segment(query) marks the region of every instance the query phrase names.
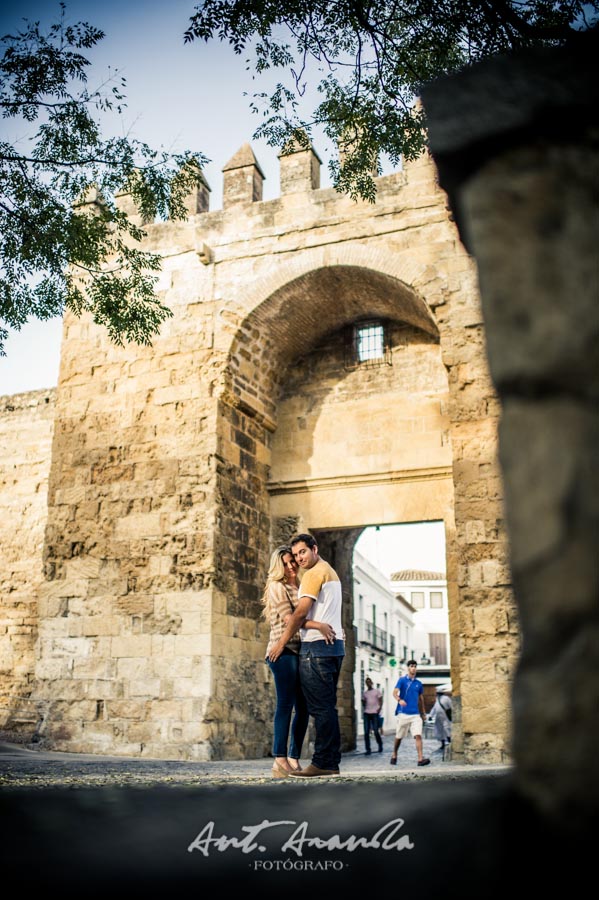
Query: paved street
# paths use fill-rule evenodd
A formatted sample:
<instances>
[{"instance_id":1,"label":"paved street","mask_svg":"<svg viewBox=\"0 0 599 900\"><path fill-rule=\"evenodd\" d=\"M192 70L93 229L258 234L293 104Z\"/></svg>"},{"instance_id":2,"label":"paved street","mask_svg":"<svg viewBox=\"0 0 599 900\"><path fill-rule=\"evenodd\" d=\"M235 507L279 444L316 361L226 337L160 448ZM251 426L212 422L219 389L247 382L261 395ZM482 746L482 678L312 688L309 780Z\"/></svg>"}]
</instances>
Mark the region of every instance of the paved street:
<instances>
[{"instance_id":1,"label":"paved street","mask_svg":"<svg viewBox=\"0 0 599 900\"><path fill-rule=\"evenodd\" d=\"M0 787L45 787L56 786L75 787L111 785L181 785L239 783L255 784L271 781L270 772L272 761L268 759L199 762L113 757L32 750L16 744L2 743L0 747ZM391 766L389 761L393 744L393 735L384 736L383 753L373 751L369 757L364 754L363 747L343 755L340 779L404 781L414 779L466 779L483 775L506 774L510 769L506 766L470 766L444 761L437 740L424 740L424 752L431 760L430 766L418 767L415 746L412 740L403 741L399 751L397 766Z\"/></svg>"}]
</instances>

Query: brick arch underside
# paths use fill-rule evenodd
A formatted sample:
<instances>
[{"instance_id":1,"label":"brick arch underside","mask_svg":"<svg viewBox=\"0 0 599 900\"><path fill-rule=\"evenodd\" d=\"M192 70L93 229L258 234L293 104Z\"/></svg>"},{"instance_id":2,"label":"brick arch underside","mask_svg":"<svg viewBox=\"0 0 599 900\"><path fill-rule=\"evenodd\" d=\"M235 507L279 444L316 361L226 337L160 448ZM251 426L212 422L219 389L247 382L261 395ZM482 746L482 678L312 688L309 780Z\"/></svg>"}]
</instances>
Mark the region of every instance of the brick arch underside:
<instances>
[{"instance_id":1,"label":"brick arch underside","mask_svg":"<svg viewBox=\"0 0 599 900\"><path fill-rule=\"evenodd\" d=\"M302 274L276 290L252 310L242 322L231 345L225 390L228 402L262 418L271 429L275 426L277 389L290 365L318 343L324 335L336 331L344 325L366 318L376 318L409 324L438 339L438 329L429 306L419 293L393 275L361 266L333 264Z\"/></svg>"}]
</instances>

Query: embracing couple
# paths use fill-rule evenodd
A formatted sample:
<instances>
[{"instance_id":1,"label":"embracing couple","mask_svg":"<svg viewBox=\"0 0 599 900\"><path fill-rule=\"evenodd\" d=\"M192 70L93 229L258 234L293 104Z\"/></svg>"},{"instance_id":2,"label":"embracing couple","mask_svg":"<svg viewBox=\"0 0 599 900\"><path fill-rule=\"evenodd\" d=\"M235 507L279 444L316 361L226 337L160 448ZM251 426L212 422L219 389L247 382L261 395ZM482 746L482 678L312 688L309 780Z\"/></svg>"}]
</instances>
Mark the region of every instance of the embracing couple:
<instances>
[{"instance_id":1,"label":"embracing couple","mask_svg":"<svg viewBox=\"0 0 599 900\"><path fill-rule=\"evenodd\" d=\"M265 658L274 676L277 699L274 723L273 764L273 777L323 777L339 774L340 750L340 733L336 705L338 680L345 651L341 618L342 600L341 584L336 573L329 564L320 558L315 538L308 534L299 534L287 545L277 548L272 555L263 599L265 616L270 625L270 636ZM314 754L310 765L302 769L299 761L310 714L314 717L315 729ZM291 741L288 747L290 724Z\"/></svg>"}]
</instances>

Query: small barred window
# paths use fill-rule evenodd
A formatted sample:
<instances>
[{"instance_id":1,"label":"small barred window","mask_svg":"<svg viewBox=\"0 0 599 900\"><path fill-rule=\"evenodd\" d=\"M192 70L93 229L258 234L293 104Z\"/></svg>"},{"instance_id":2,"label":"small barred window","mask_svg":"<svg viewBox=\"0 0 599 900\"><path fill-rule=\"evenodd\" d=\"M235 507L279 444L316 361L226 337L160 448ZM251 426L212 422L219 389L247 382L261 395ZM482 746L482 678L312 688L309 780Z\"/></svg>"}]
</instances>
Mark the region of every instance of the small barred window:
<instances>
[{"instance_id":1,"label":"small barred window","mask_svg":"<svg viewBox=\"0 0 599 900\"><path fill-rule=\"evenodd\" d=\"M352 352L346 360L347 367L391 365L391 355L387 343L384 323L378 321L356 323L353 329L353 341Z\"/></svg>"}]
</instances>

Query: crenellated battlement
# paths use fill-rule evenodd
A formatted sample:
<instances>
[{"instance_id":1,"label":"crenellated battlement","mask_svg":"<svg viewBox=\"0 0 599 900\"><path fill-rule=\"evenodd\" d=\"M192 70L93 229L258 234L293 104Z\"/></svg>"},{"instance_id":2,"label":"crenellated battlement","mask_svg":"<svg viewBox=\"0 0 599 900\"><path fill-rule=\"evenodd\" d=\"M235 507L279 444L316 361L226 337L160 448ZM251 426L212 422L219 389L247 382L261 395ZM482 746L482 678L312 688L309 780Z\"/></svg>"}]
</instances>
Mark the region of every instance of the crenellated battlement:
<instances>
[{"instance_id":1,"label":"crenellated battlement","mask_svg":"<svg viewBox=\"0 0 599 900\"><path fill-rule=\"evenodd\" d=\"M263 187L266 176L250 144L245 142L223 167L222 211L234 210L238 214L244 210L249 211L254 205L272 201L264 199ZM331 187L321 188L321 172L322 160L311 143L304 144L297 142L292 146L287 146L278 156L280 189L278 199L304 194L307 198L321 191L333 192L332 196L347 202L348 198L336 192ZM381 188L389 177L401 181L421 179L424 171L429 182L434 180L433 166L428 155L423 155L419 160L407 164L391 176L381 176L375 179ZM219 211L210 209L211 186L202 174L202 184L188 195L186 202L189 218L207 213ZM123 191L116 194L116 206L126 213L135 224L146 226L153 223L143 221L130 193ZM420 170L420 176L415 175Z\"/></svg>"}]
</instances>

